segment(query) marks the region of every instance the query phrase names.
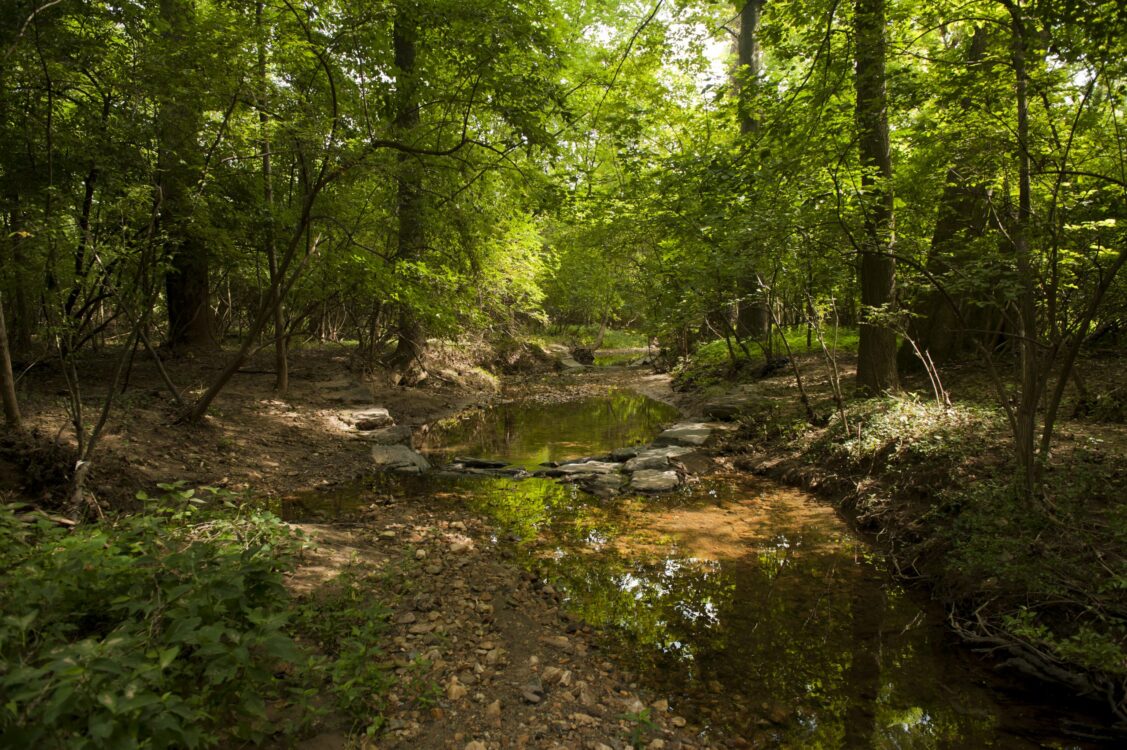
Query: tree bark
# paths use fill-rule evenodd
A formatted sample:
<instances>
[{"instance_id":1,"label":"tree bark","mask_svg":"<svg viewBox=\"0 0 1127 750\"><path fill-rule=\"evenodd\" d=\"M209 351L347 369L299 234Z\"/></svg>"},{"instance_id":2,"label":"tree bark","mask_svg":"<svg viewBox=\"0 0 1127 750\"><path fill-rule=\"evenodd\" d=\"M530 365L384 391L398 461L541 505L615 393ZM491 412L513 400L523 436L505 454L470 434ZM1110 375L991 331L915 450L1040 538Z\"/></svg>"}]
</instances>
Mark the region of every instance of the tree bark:
<instances>
[{"instance_id":1,"label":"tree bark","mask_svg":"<svg viewBox=\"0 0 1127 750\"><path fill-rule=\"evenodd\" d=\"M0 395L2 399L6 423L13 431L22 431L22 420L15 387L15 380L10 355L6 324L4 315L2 294L0 294Z\"/></svg>"},{"instance_id":2,"label":"tree bark","mask_svg":"<svg viewBox=\"0 0 1127 750\"><path fill-rule=\"evenodd\" d=\"M947 171L946 182L940 201L927 262L927 270L939 278L970 260L974 249L968 249L968 240L983 236L989 225L988 189L978 175L973 155L963 154L955 159ZM969 305L966 300L958 299L959 310L954 310L938 290L930 288L914 306L915 314L908 324L908 336L938 366L975 351L975 337L982 338L997 327L998 308ZM988 39L985 28L976 28L967 45L966 64L970 69L983 63ZM901 370L920 366L912 345L906 340L900 348L898 360ZM973 102L968 95L962 99L961 109L964 113L972 108ZM959 317L968 321L975 330L961 330Z\"/></svg>"},{"instance_id":3,"label":"tree bark","mask_svg":"<svg viewBox=\"0 0 1127 750\"><path fill-rule=\"evenodd\" d=\"M883 309L890 312L895 303L895 262L888 254L892 252L894 243L894 210L885 75L885 17L884 0L856 0L854 14L856 113L862 175L862 201L865 218L865 233L862 244L860 275L862 310L857 378L859 387L867 393L874 394L899 390L896 356L896 332L890 325L874 318L874 312Z\"/></svg>"},{"instance_id":4,"label":"tree bark","mask_svg":"<svg viewBox=\"0 0 1127 750\"><path fill-rule=\"evenodd\" d=\"M420 118L416 96L416 51L418 32L417 21L411 17L405 3L400 3L393 27L393 41L395 61L397 94L394 119L397 132L404 138L419 126ZM419 257L425 245L425 229L423 223L423 179L421 166L416 156L402 153L398 156L397 181L397 212L398 224L396 257L400 260L410 260ZM425 334L416 314L409 303L401 303L396 329L397 344L390 363L400 385L416 385L427 377L421 361L425 350Z\"/></svg>"},{"instance_id":5,"label":"tree bark","mask_svg":"<svg viewBox=\"0 0 1127 750\"><path fill-rule=\"evenodd\" d=\"M1032 500L1039 479L1038 462L1036 450L1037 412L1045 383L1042 371L1036 301L1037 285L1028 236L1032 207L1028 86L1026 30L1021 6L1007 1L1006 6L1011 16L1011 57L1014 70L1017 125L1018 205L1012 220L1010 234L1020 288L1019 298L1017 302L1019 347L1021 366L1021 394L1016 411L1015 450L1021 472L1023 488L1028 499Z\"/></svg>"},{"instance_id":6,"label":"tree bark","mask_svg":"<svg viewBox=\"0 0 1127 750\"><path fill-rule=\"evenodd\" d=\"M210 305L209 263L207 249L199 232L193 228L194 186L200 175L201 154L197 140L202 114L202 106L195 93L183 91L183 86L166 86L158 104L158 180L161 204L161 229L166 234L165 253L169 268L165 282L169 325L168 344L174 348L210 347L215 343ZM191 70L189 33L194 21L195 0L160 0L160 16L167 26L163 36L166 70L189 75Z\"/></svg>"},{"instance_id":7,"label":"tree bark","mask_svg":"<svg viewBox=\"0 0 1127 750\"><path fill-rule=\"evenodd\" d=\"M266 32L263 17L265 4L259 0L255 5L256 19L259 86L259 122L261 133L263 197L265 215L264 242L268 263L273 312L276 375L275 390L282 395L287 394L289 381L288 356L288 344L284 319L284 299L279 295L280 286L274 213L274 200L271 143L269 131L269 115L267 111L268 95Z\"/></svg>"},{"instance_id":8,"label":"tree bark","mask_svg":"<svg viewBox=\"0 0 1127 750\"><path fill-rule=\"evenodd\" d=\"M738 63L733 82L738 93L738 112L740 131L745 141L753 140L761 127L754 100L757 83L761 70L761 46L759 42L759 25L765 0L747 0L742 5L738 5L740 13L740 28L737 45ZM752 280L759 275L757 268L752 268L745 278L735 310L735 329L739 337L761 342L766 340L771 325L768 304L760 295L761 291ZM748 242L744 247L744 252L750 255L753 250Z\"/></svg>"}]
</instances>

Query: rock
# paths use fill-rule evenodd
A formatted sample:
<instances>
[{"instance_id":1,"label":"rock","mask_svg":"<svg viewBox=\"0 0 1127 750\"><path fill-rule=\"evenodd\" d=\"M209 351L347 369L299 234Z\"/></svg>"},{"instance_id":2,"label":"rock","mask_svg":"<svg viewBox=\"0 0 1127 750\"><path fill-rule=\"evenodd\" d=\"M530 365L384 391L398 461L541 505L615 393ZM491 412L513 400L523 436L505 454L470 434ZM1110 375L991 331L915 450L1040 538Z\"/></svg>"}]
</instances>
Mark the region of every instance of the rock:
<instances>
[{"instance_id":1,"label":"rock","mask_svg":"<svg viewBox=\"0 0 1127 750\"><path fill-rule=\"evenodd\" d=\"M606 474L616 472L621 468L619 463L595 461L589 461L581 463L571 463L560 466L553 471L560 472L560 476L570 476L586 474Z\"/></svg>"},{"instance_id":2,"label":"rock","mask_svg":"<svg viewBox=\"0 0 1127 750\"><path fill-rule=\"evenodd\" d=\"M687 724L687 720L680 716L675 716L671 718L670 723L674 726L678 728L684 728Z\"/></svg>"},{"instance_id":3,"label":"rock","mask_svg":"<svg viewBox=\"0 0 1127 750\"><path fill-rule=\"evenodd\" d=\"M452 553L459 554L475 550L474 549L474 540L466 538L453 541L450 545L450 550Z\"/></svg>"},{"instance_id":4,"label":"rock","mask_svg":"<svg viewBox=\"0 0 1127 750\"><path fill-rule=\"evenodd\" d=\"M665 741L659 738L651 741L647 746L647 750L664 750L666 746Z\"/></svg>"},{"instance_id":5,"label":"rock","mask_svg":"<svg viewBox=\"0 0 1127 750\"><path fill-rule=\"evenodd\" d=\"M487 747L484 742L478 741L472 741L465 746L464 750L487 750Z\"/></svg>"},{"instance_id":6,"label":"rock","mask_svg":"<svg viewBox=\"0 0 1127 750\"><path fill-rule=\"evenodd\" d=\"M508 466L510 462L496 460L468 457L455 457L453 461L469 468L488 469L499 469Z\"/></svg>"},{"instance_id":7,"label":"rock","mask_svg":"<svg viewBox=\"0 0 1127 750\"><path fill-rule=\"evenodd\" d=\"M631 446L616 449L610 453L610 460L621 463L636 457L643 449L637 446Z\"/></svg>"},{"instance_id":8,"label":"rock","mask_svg":"<svg viewBox=\"0 0 1127 750\"><path fill-rule=\"evenodd\" d=\"M565 636L546 636L541 638L541 641L549 645L567 652L571 652L573 647L569 639Z\"/></svg>"},{"instance_id":9,"label":"rock","mask_svg":"<svg viewBox=\"0 0 1127 750\"><path fill-rule=\"evenodd\" d=\"M671 460L668 455L652 455L648 456L641 456L631 459L624 464L624 470L628 472L633 472L641 470L664 470L668 468Z\"/></svg>"},{"instance_id":10,"label":"rock","mask_svg":"<svg viewBox=\"0 0 1127 750\"><path fill-rule=\"evenodd\" d=\"M379 445L372 448L371 456L377 471L394 471L404 473L422 473L430 470L430 465L425 457L405 445Z\"/></svg>"},{"instance_id":11,"label":"rock","mask_svg":"<svg viewBox=\"0 0 1127 750\"><path fill-rule=\"evenodd\" d=\"M694 448L684 446L666 445L668 446L648 447L642 450L633 458L625 462L623 469L628 472L646 469L658 470L667 468L673 460L694 452Z\"/></svg>"},{"instance_id":12,"label":"rock","mask_svg":"<svg viewBox=\"0 0 1127 750\"><path fill-rule=\"evenodd\" d=\"M446 686L446 694L448 699L452 701L457 701L463 698L468 693L468 689L460 683L457 676L452 676Z\"/></svg>"},{"instance_id":13,"label":"rock","mask_svg":"<svg viewBox=\"0 0 1127 750\"><path fill-rule=\"evenodd\" d=\"M495 726L500 726L502 714L502 702L498 699L491 703L486 707L485 714L486 719Z\"/></svg>"},{"instance_id":14,"label":"rock","mask_svg":"<svg viewBox=\"0 0 1127 750\"><path fill-rule=\"evenodd\" d=\"M706 404L703 408L703 413L710 419L727 422L736 421L744 412L746 408L745 402L741 400L725 400Z\"/></svg>"},{"instance_id":15,"label":"rock","mask_svg":"<svg viewBox=\"0 0 1127 750\"><path fill-rule=\"evenodd\" d=\"M662 432L653 442L654 446L678 445L683 446L702 446L709 440L713 431L709 425L704 423L680 423Z\"/></svg>"},{"instance_id":16,"label":"rock","mask_svg":"<svg viewBox=\"0 0 1127 750\"><path fill-rule=\"evenodd\" d=\"M427 550L419 548L415 552L413 557L417 560L424 560L427 556Z\"/></svg>"},{"instance_id":17,"label":"rock","mask_svg":"<svg viewBox=\"0 0 1127 750\"><path fill-rule=\"evenodd\" d=\"M594 365L596 358L595 350L590 348L581 347L577 347L570 350L571 357L577 362L583 365Z\"/></svg>"},{"instance_id":18,"label":"rock","mask_svg":"<svg viewBox=\"0 0 1127 750\"><path fill-rule=\"evenodd\" d=\"M657 493L670 491L681 485L681 479L676 471L639 470L633 474L630 484L630 489L639 492Z\"/></svg>"},{"instance_id":19,"label":"rock","mask_svg":"<svg viewBox=\"0 0 1127 750\"><path fill-rule=\"evenodd\" d=\"M398 444L409 445L411 441L413 433L412 429L405 425L393 425L368 432L365 436L367 440L378 445L394 445Z\"/></svg>"},{"instance_id":20,"label":"rock","mask_svg":"<svg viewBox=\"0 0 1127 750\"><path fill-rule=\"evenodd\" d=\"M343 420L359 431L371 431L394 424L394 420L386 408L378 407L374 407L354 412L345 416Z\"/></svg>"},{"instance_id":21,"label":"rock","mask_svg":"<svg viewBox=\"0 0 1127 750\"><path fill-rule=\"evenodd\" d=\"M607 474L595 475L581 480L581 485L584 490L598 497L612 497L620 493L625 479L619 474Z\"/></svg>"},{"instance_id":22,"label":"rock","mask_svg":"<svg viewBox=\"0 0 1127 750\"><path fill-rule=\"evenodd\" d=\"M586 369L586 366L582 364L570 357L562 357L560 362L564 371L567 372L581 371Z\"/></svg>"},{"instance_id":23,"label":"rock","mask_svg":"<svg viewBox=\"0 0 1127 750\"><path fill-rule=\"evenodd\" d=\"M534 675L526 684L521 687L521 694L525 701L531 704L536 704L540 703L544 696L544 688L539 676Z\"/></svg>"}]
</instances>

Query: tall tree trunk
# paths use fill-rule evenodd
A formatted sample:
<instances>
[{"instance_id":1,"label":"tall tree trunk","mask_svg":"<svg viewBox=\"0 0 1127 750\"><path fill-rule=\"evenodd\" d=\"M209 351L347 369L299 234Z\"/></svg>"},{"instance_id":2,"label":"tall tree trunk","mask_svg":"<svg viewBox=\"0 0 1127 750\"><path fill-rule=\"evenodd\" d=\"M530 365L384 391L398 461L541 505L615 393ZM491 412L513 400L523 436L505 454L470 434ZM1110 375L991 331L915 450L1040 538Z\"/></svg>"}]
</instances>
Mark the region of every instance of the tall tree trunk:
<instances>
[{"instance_id":1,"label":"tall tree trunk","mask_svg":"<svg viewBox=\"0 0 1127 750\"><path fill-rule=\"evenodd\" d=\"M1019 347L1021 366L1021 394L1015 414L1015 451L1020 469L1023 488L1028 499L1032 500L1038 481L1038 461L1035 447L1037 435L1037 410L1044 388L1036 302L1037 284L1029 242L1029 224L1032 213L1029 113L1028 96L1027 45L1025 23L1020 5L1007 0L1005 4L1011 16L1011 58L1014 70L1017 126L1018 205L1013 217L1009 234L1012 244L1020 288L1017 304Z\"/></svg>"},{"instance_id":2,"label":"tall tree trunk","mask_svg":"<svg viewBox=\"0 0 1127 750\"><path fill-rule=\"evenodd\" d=\"M988 190L977 173L977 166L972 155L964 154L956 158L947 171L946 182L940 201L926 266L929 273L941 279L951 270L971 261L975 250L968 247L970 239L983 236L989 224ZM960 309L954 310L942 292L930 287L914 306L914 315L908 322L908 337L939 366L975 349L975 336L981 338L997 326L998 309L968 305L964 299L956 299ZM986 28L978 27L968 41L966 63L969 69L983 64L988 40ZM905 341L900 349L898 360L901 369L912 368L919 369L920 365L911 342ZM968 95L961 100L961 111L968 112L974 104ZM960 315L977 330L961 330Z\"/></svg>"},{"instance_id":3,"label":"tall tree trunk","mask_svg":"<svg viewBox=\"0 0 1127 750\"><path fill-rule=\"evenodd\" d=\"M158 128L159 148L158 163L161 210L161 227L166 236L166 258L169 266L165 281L169 325L168 342L173 347L206 347L215 344L210 305L209 265L207 250L200 233L191 226L194 207L193 189L200 176L201 155L197 138L200 127L202 105L194 94L183 91L183 85L170 90L159 99ZM160 15L166 26L162 41L167 69L190 77L192 71L190 32L195 16L195 0L160 0Z\"/></svg>"},{"instance_id":4,"label":"tall tree trunk","mask_svg":"<svg viewBox=\"0 0 1127 750\"><path fill-rule=\"evenodd\" d=\"M15 380L10 355L8 338L3 306L3 297L0 293L0 390L6 422L11 429L17 431L22 431L22 421L15 386Z\"/></svg>"},{"instance_id":5,"label":"tall tree trunk","mask_svg":"<svg viewBox=\"0 0 1127 750\"><path fill-rule=\"evenodd\" d=\"M397 99L395 105L395 125L400 137L406 138L419 125L420 119L416 94L415 60L418 31L417 22L410 14L407 3L400 3L393 27L393 39L396 73ZM423 223L423 174L417 157L404 153L398 157L397 219L398 224L396 257L401 260L415 259L420 255L425 244L425 231ZM391 358L391 367L402 385L415 385L427 377L422 362L425 345L425 334L415 312L408 303L401 303L396 329L397 347Z\"/></svg>"},{"instance_id":6,"label":"tall tree trunk","mask_svg":"<svg viewBox=\"0 0 1127 750\"><path fill-rule=\"evenodd\" d=\"M9 267L4 275L11 285L11 326L9 342L10 351L15 351L19 355L27 354L31 348L33 331L36 323L33 319L32 308L28 298L28 286L27 261L23 249L25 238L22 208L18 191L13 189L9 199L11 210L9 215L8 230L11 254Z\"/></svg>"},{"instance_id":7,"label":"tall tree trunk","mask_svg":"<svg viewBox=\"0 0 1127 750\"><path fill-rule=\"evenodd\" d=\"M873 319L874 310L895 305L895 263L889 255L894 243L894 207L891 181L892 175L885 79L885 17L884 0L856 0L854 15L856 118L861 164L865 229L860 264L862 313L857 378L861 389L872 394L898 390L899 386L896 358L896 333L888 323Z\"/></svg>"},{"instance_id":8,"label":"tall tree trunk","mask_svg":"<svg viewBox=\"0 0 1127 750\"><path fill-rule=\"evenodd\" d=\"M740 13L740 29L737 46L738 62L734 77L734 82L738 95L738 111L740 131L745 141L752 141L759 132L760 123L754 100L761 68L761 46L759 42L759 28L764 0L748 0L738 5ZM752 268L746 275L740 290L740 300L736 304L736 318L735 329L739 337L762 342L766 339L770 326L770 316L766 301L761 297L762 291L753 281L759 274L757 268ZM750 243L745 243L743 250L749 255L754 251Z\"/></svg>"},{"instance_id":9,"label":"tall tree trunk","mask_svg":"<svg viewBox=\"0 0 1127 750\"><path fill-rule=\"evenodd\" d=\"M268 261L270 284L273 294L272 302L275 343L275 368L276 372L275 391L284 395L288 390L289 379L287 338L284 317L283 299L280 295L280 286L274 214L274 196L272 174L272 158L269 128L267 62L267 39L263 16L265 4L259 0L255 5L258 55L259 95L258 105L261 136L263 191L263 200L266 217L264 243Z\"/></svg>"}]
</instances>

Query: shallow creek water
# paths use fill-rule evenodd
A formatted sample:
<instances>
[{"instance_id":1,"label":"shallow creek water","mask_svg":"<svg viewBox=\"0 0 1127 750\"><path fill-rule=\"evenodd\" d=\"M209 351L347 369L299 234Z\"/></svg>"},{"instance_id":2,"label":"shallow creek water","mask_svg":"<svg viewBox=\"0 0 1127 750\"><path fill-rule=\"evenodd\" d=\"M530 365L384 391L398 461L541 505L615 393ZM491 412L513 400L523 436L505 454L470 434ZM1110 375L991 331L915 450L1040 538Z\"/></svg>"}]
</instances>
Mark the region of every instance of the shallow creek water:
<instances>
[{"instance_id":1,"label":"shallow creek water","mask_svg":"<svg viewBox=\"0 0 1127 750\"><path fill-rule=\"evenodd\" d=\"M756 746L794 748L1089 748L1063 731L1074 719L1052 699L1039 699L1000 678L955 643L943 628L942 613L893 582L877 554L826 504L801 492L747 476L711 476L668 496L598 499L549 480L436 475L423 477L378 476L366 494L326 496L289 509L288 516L344 514L371 501L371 492L467 504L491 516L500 532L496 544L509 545L559 591L572 613L610 633L616 653L651 687L671 696L678 712L725 736L744 737ZM647 441L677 416L669 406L620 390L602 397L560 404L527 402L499 406L433 427L422 446L437 464L457 454L502 459L523 467L609 452L613 448Z\"/></svg>"}]
</instances>

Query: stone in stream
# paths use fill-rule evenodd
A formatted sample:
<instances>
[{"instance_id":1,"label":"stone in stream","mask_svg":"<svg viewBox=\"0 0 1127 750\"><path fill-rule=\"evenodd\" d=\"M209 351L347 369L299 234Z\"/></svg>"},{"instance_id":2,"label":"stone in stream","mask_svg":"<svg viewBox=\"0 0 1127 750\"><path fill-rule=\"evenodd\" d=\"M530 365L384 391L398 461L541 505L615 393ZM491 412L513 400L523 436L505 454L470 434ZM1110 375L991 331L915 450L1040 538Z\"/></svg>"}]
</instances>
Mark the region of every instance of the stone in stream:
<instances>
[{"instance_id":1,"label":"stone in stream","mask_svg":"<svg viewBox=\"0 0 1127 750\"><path fill-rule=\"evenodd\" d=\"M377 471L394 471L404 473L422 473L430 470L430 465L426 458L405 445L379 445L373 447L371 455Z\"/></svg>"},{"instance_id":2,"label":"stone in stream","mask_svg":"<svg viewBox=\"0 0 1127 750\"><path fill-rule=\"evenodd\" d=\"M580 485L583 490L601 498L613 497L620 492L624 483L624 477L620 474L614 472L586 477L580 480Z\"/></svg>"},{"instance_id":3,"label":"stone in stream","mask_svg":"<svg viewBox=\"0 0 1127 750\"><path fill-rule=\"evenodd\" d=\"M621 466L617 463L594 461L589 461L584 463L571 463L563 465L553 471L560 472L559 476L574 476L588 474L606 474L620 471Z\"/></svg>"},{"instance_id":4,"label":"stone in stream","mask_svg":"<svg viewBox=\"0 0 1127 750\"><path fill-rule=\"evenodd\" d=\"M681 483L681 478L676 471L640 470L631 475L630 489L634 491L652 493L667 492L677 488Z\"/></svg>"},{"instance_id":5,"label":"stone in stream","mask_svg":"<svg viewBox=\"0 0 1127 750\"><path fill-rule=\"evenodd\" d=\"M624 471L631 472L648 469L655 470L664 470L670 466L671 461L687 454L694 452L694 448L682 446L662 446L644 449L635 457L626 462L623 466Z\"/></svg>"},{"instance_id":6,"label":"stone in stream","mask_svg":"<svg viewBox=\"0 0 1127 750\"><path fill-rule=\"evenodd\" d=\"M637 457L643 448L639 446L631 446L616 449L610 453L610 460L621 463Z\"/></svg>"},{"instance_id":7,"label":"stone in stream","mask_svg":"<svg viewBox=\"0 0 1127 750\"><path fill-rule=\"evenodd\" d=\"M706 423L679 423L660 433L653 443L654 446L702 446L708 441L714 429Z\"/></svg>"},{"instance_id":8,"label":"stone in stream","mask_svg":"<svg viewBox=\"0 0 1127 750\"><path fill-rule=\"evenodd\" d=\"M468 457L455 457L454 462L470 468L487 469L500 469L509 465L509 462L496 460Z\"/></svg>"}]
</instances>

